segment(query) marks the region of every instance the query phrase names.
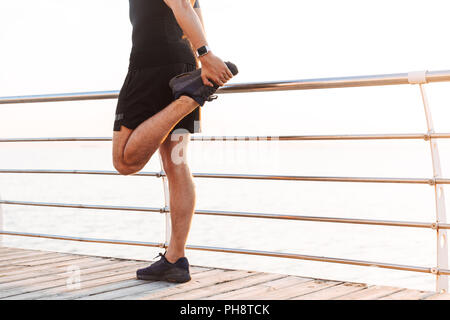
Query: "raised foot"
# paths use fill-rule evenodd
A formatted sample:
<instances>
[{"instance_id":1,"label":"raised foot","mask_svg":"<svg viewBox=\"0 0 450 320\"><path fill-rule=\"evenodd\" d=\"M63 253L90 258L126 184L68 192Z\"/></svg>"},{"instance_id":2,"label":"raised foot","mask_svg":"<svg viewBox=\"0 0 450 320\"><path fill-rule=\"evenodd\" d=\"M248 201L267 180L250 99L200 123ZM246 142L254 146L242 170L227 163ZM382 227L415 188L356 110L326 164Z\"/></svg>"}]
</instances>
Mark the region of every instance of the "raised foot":
<instances>
[{"instance_id":1,"label":"raised foot","mask_svg":"<svg viewBox=\"0 0 450 320\"><path fill-rule=\"evenodd\" d=\"M180 96L185 95L190 97L196 101L202 107L206 101L211 101L217 99L217 96L213 96L219 87L217 84L213 83L215 85L212 87L204 85L201 76L201 69L198 69L191 72L181 74L176 76L170 80L169 85L171 88L175 99L178 99ZM238 75L238 70L236 65L230 62L225 62L225 63L232 73L234 75Z\"/></svg>"}]
</instances>

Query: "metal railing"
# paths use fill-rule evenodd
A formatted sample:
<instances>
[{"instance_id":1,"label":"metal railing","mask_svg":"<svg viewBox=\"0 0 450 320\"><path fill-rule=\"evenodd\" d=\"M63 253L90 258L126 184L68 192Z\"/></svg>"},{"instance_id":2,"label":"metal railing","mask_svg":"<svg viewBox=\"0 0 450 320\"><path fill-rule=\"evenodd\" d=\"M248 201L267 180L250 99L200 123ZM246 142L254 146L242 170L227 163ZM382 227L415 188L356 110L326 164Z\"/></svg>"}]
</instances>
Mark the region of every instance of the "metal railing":
<instances>
[{"instance_id":1,"label":"metal railing","mask_svg":"<svg viewBox=\"0 0 450 320\"><path fill-rule=\"evenodd\" d=\"M436 275L436 290L440 292L448 291L448 277L450 273L448 266L448 250L447 231L450 227L447 221L443 185L450 184L450 179L442 177L440 161L436 139L450 139L450 133L435 133L431 113L423 84L431 82L450 82L450 70L429 72L425 71L395 74L301 80L295 81L267 82L227 85L219 89L218 93L234 93L356 87L413 84L419 86L423 102L428 131L424 133L385 134L322 135L269 137L257 136L220 137L206 136L192 136L191 141L295 141L346 140L421 140L429 142L432 157L433 177L427 178L406 178L303 176L203 173L193 173L194 178L236 179L326 182L422 184L433 186L435 194L436 220L431 222L403 221L342 218L229 211L207 210L196 210L195 214L216 216L320 222L432 229L436 234L437 263L435 267L411 266L378 262L265 251L188 245L187 249L285 258L375 267L432 274ZM101 210L128 211L165 214L166 222L165 242L161 243L88 238L0 230L0 234L15 236L34 237L73 241L167 248L170 237L170 214L168 181L161 164L161 172L140 172L133 175L161 178L163 183L165 206L161 208L37 202L4 200L0 199L0 205L13 205ZM0 104L93 100L98 99L114 99L118 97L119 91L103 91L101 92L92 92L23 96L7 97L0 97ZM115 171L81 170L0 169L0 174L67 174L90 175L120 175ZM111 137L48 137L44 138L8 138L0 139L0 143L37 142L86 142L111 141Z\"/></svg>"}]
</instances>

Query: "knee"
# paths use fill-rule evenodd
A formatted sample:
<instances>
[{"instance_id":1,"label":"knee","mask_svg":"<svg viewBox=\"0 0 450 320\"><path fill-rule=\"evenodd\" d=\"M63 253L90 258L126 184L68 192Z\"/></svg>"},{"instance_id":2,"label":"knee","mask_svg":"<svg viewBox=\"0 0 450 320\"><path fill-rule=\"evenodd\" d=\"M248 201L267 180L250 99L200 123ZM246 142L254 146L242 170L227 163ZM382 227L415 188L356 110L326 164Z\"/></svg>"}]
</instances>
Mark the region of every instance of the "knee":
<instances>
[{"instance_id":1,"label":"knee","mask_svg":"<svg viewBox=\"0 0 450 320\"><path fill-rule=\"evenodd\" d=\"M115 168L118 172L119 174L124 175L131 175L138 172L141 169L134 167L136 166L131 166L126 164L121 161L114 161L113 163Z\"/></svg>"}]
</instances>

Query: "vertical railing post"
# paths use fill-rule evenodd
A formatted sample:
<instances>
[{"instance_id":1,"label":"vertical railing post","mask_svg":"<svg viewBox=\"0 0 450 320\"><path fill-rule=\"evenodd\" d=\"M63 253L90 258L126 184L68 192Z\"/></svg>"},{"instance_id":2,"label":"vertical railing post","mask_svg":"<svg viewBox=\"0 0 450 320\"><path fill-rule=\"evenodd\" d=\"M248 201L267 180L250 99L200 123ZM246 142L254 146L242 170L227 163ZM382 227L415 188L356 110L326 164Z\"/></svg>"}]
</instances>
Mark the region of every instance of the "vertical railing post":
<instances>
[{"instance_id":1,"label":"vertical railing post","mask_svg":"<svg viewBox=\"0 0 450 320\"><path fill-rule=\"evenodd\" d=\"M436 292L448 292L448 276L439 274L440 268L448 269L448 245L447 230L438 228L440 223L446 223L446 211L443 185L436 183L436 179L442 177L441 163L436 139L432 139L431 135L435 132L428 100L424 86L426 82L426 71L410 73L409 79L411 84L418 84L420 88L426 118L432 161L434 179L433 180L433 184L435 195L436 219L436 244L437 266L435 270L436 278Z\"/></svg>"},{"instance_id":2,"label":"vertical railing post","mask_svg":"<svg viewBox=\"0 0 450 320\"><path fill-rule=\"evenodd\" d=\"M161 169L160 173L162 180L164 196L164 203L165 225L165 235L164 248L167 248L169 246L171 235L171 227L170 206L170 200L169 185L168 181L167 176L164 171L164 169L161 155L159 155L160 161L160 165Z\"/></svg>"}]
</instances>

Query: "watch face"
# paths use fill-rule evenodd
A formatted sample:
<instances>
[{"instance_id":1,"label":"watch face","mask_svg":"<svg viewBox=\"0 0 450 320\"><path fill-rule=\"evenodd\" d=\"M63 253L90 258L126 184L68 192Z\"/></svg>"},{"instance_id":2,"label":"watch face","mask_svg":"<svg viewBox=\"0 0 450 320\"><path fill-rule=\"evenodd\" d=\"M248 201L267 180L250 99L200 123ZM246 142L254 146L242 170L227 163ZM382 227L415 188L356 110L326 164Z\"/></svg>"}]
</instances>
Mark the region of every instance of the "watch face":
<instances>
[{"instance_id":1,"label":"watch face","mask_svg":"<svg viewBox=\"0 0 450 320\"><path fill-rule=\"evenodd\" d=\"M201 47L197 50L198 55L200 56L204 55L208 52L208 48L205 46Z\"/></svg>"}]
</instances>

